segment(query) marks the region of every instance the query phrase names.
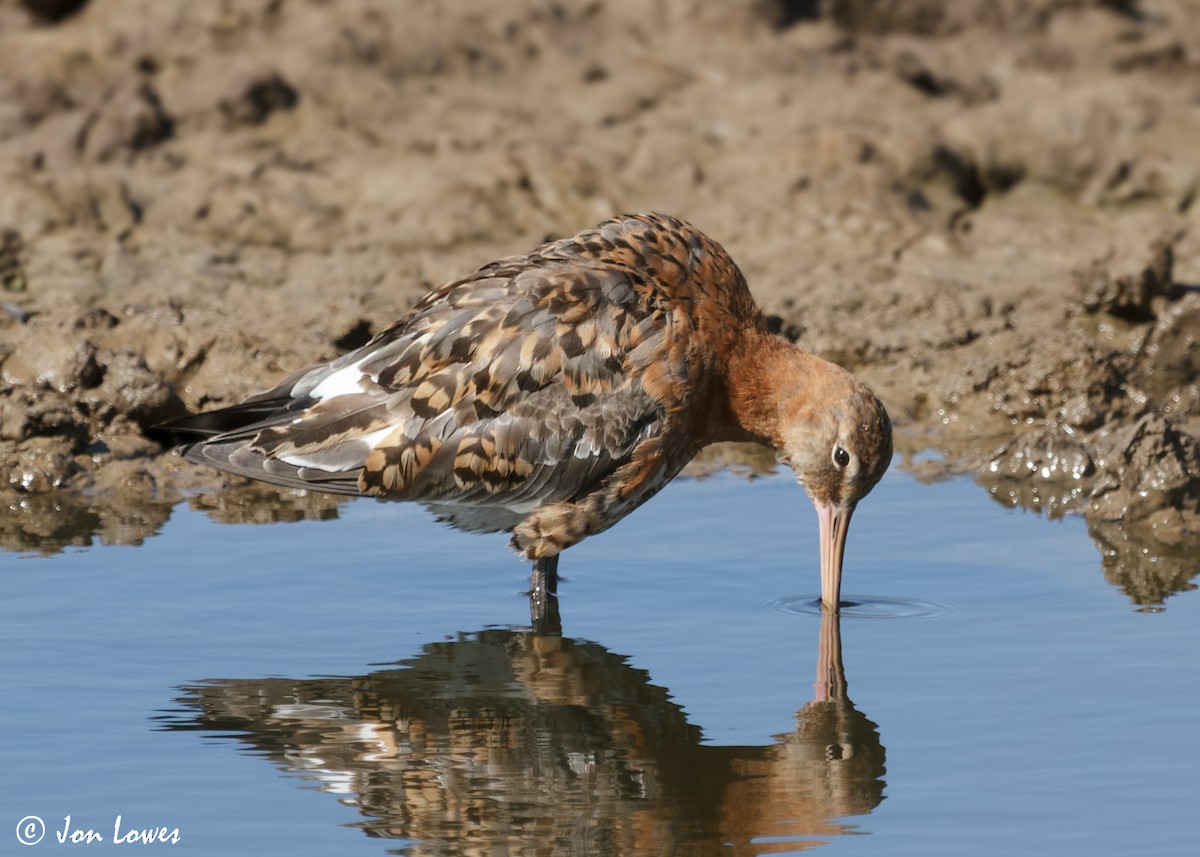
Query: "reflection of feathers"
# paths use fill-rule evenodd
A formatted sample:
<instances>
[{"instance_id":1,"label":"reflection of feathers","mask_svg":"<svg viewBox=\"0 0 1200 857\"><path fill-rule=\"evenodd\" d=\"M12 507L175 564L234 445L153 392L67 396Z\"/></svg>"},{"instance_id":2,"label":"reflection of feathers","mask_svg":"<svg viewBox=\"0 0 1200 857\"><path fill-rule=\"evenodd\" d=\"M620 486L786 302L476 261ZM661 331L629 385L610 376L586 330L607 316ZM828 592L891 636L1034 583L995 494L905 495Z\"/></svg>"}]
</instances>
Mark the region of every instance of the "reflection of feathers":
<instances>
[{"instance_id":1,"label":"reflection of feathers","mask_svg":"<svg viewBox=\"0 0 1200 857\"><path fill-rule=\"evenodd\" d=\"M765 746L722 746L707 742L666 689L651 684L647 673L596 643L503 629L490 629L426 645L414 659L363 676L213 680L184 689L179 708L160 717L166 728L200 731L240 742L254 754L316 780L365 816L358 825L370 835L410 840L413 854L540 853L546 841L575 842L574 852L616 854L762 854L764 841L798 847L855 829L841 817L870 812L883 800L885 755L877 727L842 695L803 706L794 728Z\"/></svg>"},{"instance_id":2,"label":"reflection of feathers","mask_svg":"<svg viewBox=\"0 0 1200 857\"><path fill-rule=\"evenodd\" d=\"M703 394L690 386L687 341L700 291L735 283L750 302L740 275L724 252L691 227L663 215L621 218L524 256L499 260L428 295L403 318L366 345L331 362L297 372L272 389L231 408L174 421L165 427L177 433L203 436L183 451L191 460L280 485L430 503L445 518L472 530L512 529L538 509L544 512L516 544L531 557L548 555L614 523L673 477L700 445L699 437L675 437L668 455L663 435L699 431L678 417ZM721 298L737 303L738 287Z\"/></svg>"}]
</instances>

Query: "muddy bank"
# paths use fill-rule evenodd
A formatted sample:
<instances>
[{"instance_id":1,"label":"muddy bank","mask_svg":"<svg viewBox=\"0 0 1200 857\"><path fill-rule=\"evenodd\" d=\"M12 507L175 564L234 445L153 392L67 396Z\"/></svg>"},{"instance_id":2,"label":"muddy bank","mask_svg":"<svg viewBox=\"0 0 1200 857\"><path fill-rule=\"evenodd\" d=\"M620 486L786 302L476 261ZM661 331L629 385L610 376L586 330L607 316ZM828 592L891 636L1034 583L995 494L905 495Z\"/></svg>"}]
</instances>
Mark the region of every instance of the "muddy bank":
<instances>
[{"instance_id":1,"label":"muddy bank","mask_svg":"<svg viewBox=\"0 0 1200 857\"><path fill-rule=\"evenodd\" d=\"M621 211L659 209L687 217L728 247L782 333L864 375L890 405L906 464L927 478L970 472L1001 502L1087 518L1110 577L1139 604L1157 604L1200 572L1200 243L1196 197L1200 182L1200 5L1193 2L818 2L507 3L240 2L181 6L144 0L95 0L80 4L0 3L0 503L0 545L44 551L93 539L128 543L150 536L184 495L227 520L337 514L333 501L239 486L166 455L147 430L165 416L237 400L289 371L363 342L432 285Z\"/></svg>"}]
</instances>

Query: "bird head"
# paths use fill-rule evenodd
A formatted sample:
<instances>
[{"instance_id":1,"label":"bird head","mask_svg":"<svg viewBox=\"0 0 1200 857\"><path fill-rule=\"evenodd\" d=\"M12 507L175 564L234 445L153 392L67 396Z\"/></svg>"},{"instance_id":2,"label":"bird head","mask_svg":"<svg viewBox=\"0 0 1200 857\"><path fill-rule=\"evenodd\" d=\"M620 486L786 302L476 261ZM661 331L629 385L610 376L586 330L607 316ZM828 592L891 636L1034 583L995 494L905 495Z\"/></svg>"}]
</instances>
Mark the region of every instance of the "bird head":
<instances>
[{"instance_id":1,"label":"bird head","mask_svg":"<svg viewBox=\"0 0 1200 857\"><path fill-rule=\"evenodd\" d=\"M890 464L892 453L892 426L884 406L867 387L851 375L829 364L829 371L822 373L814 391L812 381L796 396L781 423L780 456L793 470L817 511L820 531L822 603L836 611L839 603L843 556L850 519L857 504L879 481Z\"/></svg>"}]
</instances>

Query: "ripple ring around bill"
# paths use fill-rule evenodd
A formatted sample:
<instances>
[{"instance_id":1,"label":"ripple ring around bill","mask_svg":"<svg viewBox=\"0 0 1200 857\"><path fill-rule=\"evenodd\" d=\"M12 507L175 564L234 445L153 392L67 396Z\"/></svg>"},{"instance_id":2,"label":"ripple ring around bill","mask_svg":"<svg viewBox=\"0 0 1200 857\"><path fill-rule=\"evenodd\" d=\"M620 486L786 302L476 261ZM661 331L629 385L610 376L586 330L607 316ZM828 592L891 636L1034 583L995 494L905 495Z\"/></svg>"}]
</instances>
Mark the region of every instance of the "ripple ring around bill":
<instances>
[{"instance_id":1,"label":"ripple ring around bill","mask_svg":"<svg viewBox=\"0 0 1200 857\"><path fill-rule=\"evenodd\" d=\"M845 618L893 619L898 618L935 618L955 612L956 608L952 605L939 602L874 596L844 597L841 602L840 615ZM767 602L766 606L773 611L790 615L821 615L821 605L819 597L809 596L789 596Z\"/></svg>"}]
</instances>

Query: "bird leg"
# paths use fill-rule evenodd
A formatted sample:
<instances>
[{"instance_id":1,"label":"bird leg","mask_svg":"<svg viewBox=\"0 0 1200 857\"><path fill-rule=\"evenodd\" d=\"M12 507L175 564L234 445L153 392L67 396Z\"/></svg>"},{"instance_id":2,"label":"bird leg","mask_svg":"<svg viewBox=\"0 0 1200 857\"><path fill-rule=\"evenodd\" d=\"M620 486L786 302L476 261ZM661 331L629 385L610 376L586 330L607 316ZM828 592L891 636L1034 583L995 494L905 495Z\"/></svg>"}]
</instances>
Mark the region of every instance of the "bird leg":
<instances>
[{"instance_id":1,"label":"bird leg","mask_svg":"<svg viewBox=\"0 0 1200 857\"><path fill-rule=\"evenodd\" d=\"M529 594L531 622L536 632L557 634L562 632L557 595L558 578L557 573L558 555L536 559L531 573Z\"/></svg>"}]
</instances>

